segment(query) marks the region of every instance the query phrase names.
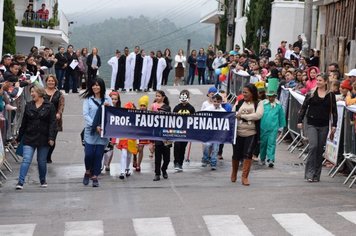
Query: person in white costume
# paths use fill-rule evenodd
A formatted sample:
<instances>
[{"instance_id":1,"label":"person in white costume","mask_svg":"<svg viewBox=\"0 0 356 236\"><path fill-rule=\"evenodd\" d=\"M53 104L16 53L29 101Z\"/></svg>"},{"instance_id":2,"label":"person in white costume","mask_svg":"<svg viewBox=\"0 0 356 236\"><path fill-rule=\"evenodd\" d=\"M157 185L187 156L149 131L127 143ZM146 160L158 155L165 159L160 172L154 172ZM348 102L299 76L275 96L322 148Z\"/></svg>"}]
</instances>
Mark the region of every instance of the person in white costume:
<instances>
[{"instance_id":1,"label":"person in white costume","mask_svg":"<svg viewBox=\"0 0 356 236\"><path fill-rule=\"evenodd\" d=\"M143 58L143 62L142 71L141 84L140 89L144 91L145 92L147 92L148 88L148 84L150 80L153 63L153 62L152 58L148 55L147 56L144 50L141 51L141 55Z\"/></svg>"},{"instance_id":2,"label":"person in white costume","mask_svg":"<svg viewBox=\"0 0 356 236\"><path fill-rule=\"evenodd\" d=\"M139 45L138 47L137 45L134 50L134 52L131 52L126 59L126 65L125 84L125 89L128 90L132 90L133 86L134 77L134 73L136 60L136 56L138 53L140 49Z\"/></svg>"},{"instance_id":3,"label":"person in white costume","mask_svg":"<svg viewBox=\"0 0 356 236\"><path fill-rule=\"evenodd\" d=\"M116 50L116 55L111 58L108 62L108 63L112 68L112 73L111 78L110 89L113 90L115 89L115 84L117 76L118 70L118 60L121 55L121 52L118 50Z\"/></svg>"},{"instance_id":4,"label":"person in white costume","mask_svg":"<svg viewBox=\"0 0 356 236\"><path fill-rule=\"evenodd\" d=\"M166 61L162 56L162 52L160 51L161 50L157 51L158 64L157 65L157 90L161 90L162 77L163 73L163 72L166 67L167 66Z\"/></svg>"}]
</instances>

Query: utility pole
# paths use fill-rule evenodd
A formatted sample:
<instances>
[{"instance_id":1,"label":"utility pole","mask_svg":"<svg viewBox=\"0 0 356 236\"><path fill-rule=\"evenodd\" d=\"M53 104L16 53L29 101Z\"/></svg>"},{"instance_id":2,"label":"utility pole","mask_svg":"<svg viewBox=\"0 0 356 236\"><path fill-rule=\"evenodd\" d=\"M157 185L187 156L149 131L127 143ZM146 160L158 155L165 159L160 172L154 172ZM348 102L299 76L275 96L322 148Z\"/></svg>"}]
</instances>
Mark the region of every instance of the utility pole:
<instances>
[{"instance_id":1,"label":"utility pole","mask_svg":"<svg viewBox=\"0 0 356 236\"><path fill-rule=\"evenodd\" d=\"M189 54L190 56L190 51L191 39L188 39L187 42L187 46L186 57L188 60ZM186 65L185 68L185 76L186 74L184 84L186 84L188 76L189 76L188 71L188 67L190 66Z\"/></svg>"},{"instance_id":2,"label":"utility pole","mask_svg":"<svg viewBox=\"0 0 356 236\"><path fill-rule=\"evenodd\" d=\"M304 56L308 56L309 54L309 49L311 44L311 40L312 22L312 16L313 4L313 0L305 0L304 7L304 20L303 29L306 40L306 42L305 43L303 39L303 54Z\"/></svg>"},{"instance_id":3,"label":"utility pole","mask_svg":"<svg viewBox=\"0 0 356 236\"><path fill-rule=\"evenodd\" d=\"M235 0L228 0L228 5L225 7L228 7L227 12L227 18L228 22L227 27L226 48L227 53L228 52L233 49L233 43L235 27L234 21L235 19L234 11L235 13Z\"/></svg>"}]
</instances>

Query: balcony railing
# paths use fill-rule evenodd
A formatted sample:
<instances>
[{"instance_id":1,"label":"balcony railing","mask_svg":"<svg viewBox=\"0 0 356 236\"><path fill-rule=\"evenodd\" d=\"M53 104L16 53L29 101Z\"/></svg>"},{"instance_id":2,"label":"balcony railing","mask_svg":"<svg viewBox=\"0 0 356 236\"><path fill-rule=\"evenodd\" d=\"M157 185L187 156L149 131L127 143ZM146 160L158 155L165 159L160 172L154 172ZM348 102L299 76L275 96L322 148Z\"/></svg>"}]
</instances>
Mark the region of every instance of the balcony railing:
<instances>
[{"instance_id":1,"label":"balcony railing","mask_svg":"<svg viewBox=\"0 0 356 236\"><path fill-rule=\"evenodd\" d=\"M23 18L21 22L22 26L26 27L43 28L49 28L54 29L55 26L59 26L59 21L53 18L49 18L48 14L42 13L37 13L25 12L23 16Z\"/></svg>"}]
</instances>

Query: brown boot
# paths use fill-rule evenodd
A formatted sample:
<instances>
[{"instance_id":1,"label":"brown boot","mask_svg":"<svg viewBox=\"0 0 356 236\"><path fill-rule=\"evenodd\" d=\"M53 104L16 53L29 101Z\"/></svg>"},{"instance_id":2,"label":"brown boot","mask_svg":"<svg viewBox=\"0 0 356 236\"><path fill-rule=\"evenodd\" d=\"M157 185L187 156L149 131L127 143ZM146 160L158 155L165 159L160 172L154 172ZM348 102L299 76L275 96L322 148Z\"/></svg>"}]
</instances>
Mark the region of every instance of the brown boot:
<instances>
[{"instance_id":1,"label":"brown boot","mask_svg":"<svg viewBox=\"0 0 356 236\"><path fill-rule=\"evenodd\" d=\"M242 185L248 186L250 185L248 180L248 176L250 171L250 168L252 163L252 159L245 159L243 163L243 167L242 180Z\"/></svg>"},{"instance_id":2,"label":"brown boot","mask_svg":"<svg viewBox=\"0 0 356 236\"><path fill-rule=\"evenodd\" d=\"M236 160L232 159L232 167L231 178L231 182L236 182L237 178L237 174L239 165L239 160Z\"/></svg>"}]
</instances>

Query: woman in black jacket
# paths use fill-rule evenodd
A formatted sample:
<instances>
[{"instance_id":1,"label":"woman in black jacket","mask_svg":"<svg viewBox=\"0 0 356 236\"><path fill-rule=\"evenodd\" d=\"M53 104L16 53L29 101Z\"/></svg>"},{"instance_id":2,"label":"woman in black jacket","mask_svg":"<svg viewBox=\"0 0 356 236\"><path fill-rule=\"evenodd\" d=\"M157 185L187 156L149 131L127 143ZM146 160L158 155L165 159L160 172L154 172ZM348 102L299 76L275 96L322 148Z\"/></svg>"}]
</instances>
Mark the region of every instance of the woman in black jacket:
<instances>
[{"instance_id":1,"label":"woman in black jacket","mask_svg":"<svg viewBox=\"0 0 356 236\"><path fill-rule=\"evenodd\" d=\"M92 52L87 58L87 63L86 61L88 68L87 74L88 76L88 87L91 87L92 83L92 80L96 78L97 72L99 68L101 65L101 60L99 55L98 54L98 49L93 47Z\"/></svg>"},{"instance_id":2,"label":"woman in black jacket","mask_svg":"<svg viewBox=\"0 0 356 236\"><path fill-rule=\"evenodd\" d=\"M307 95L299 112L298 119L298 128L302 129L305 114L307 118L306 133L309 140L309 149L308 158L305 167L305 179L309 182L319 182L322 168L324 147L326 143L329 127L330 117L332 117L332 124L330 137L331 141L336 130L338 116L337 111L335 94L330 91L330 86L328 86L328 76L324 75L317 75L316 89Z\"/></svg>"},{"instance_id":3,"label":"woman in black jacket","mask_svg":"<svg viewBox=\"0 0 356 236\"><path fill-rule=\"evenodd\" d=\"M58 89L61 90L63 86L63 80L65 73L67 65L67 59L64 54L65 52L65 48L62 46L61 45L58 49L58 53L54 56L57 60L57 62L55 64L55 73L58 80Z\"/></svg>"},{"instance_id":4,"label":"woman in black jacket","mask_svg":"<svg viewBox=\"0 0 356 236\"><path fill-rule=\"evenodd\" d=\"M47 167L47 156L49 148L54 145L54 143L56 132L56 112L53 104L45 100L44 97L46 94L44 88L35 85L30 88L32 101L26 104L24 115L17 139L17 142L23 141L23 160L21 164L18 183L15 189L21 190L25 181L26 176L34 154L35 150L37 150L37 159L39 176L41 187L47 187L46 177Z\"/></svg>"}]
</instances>

